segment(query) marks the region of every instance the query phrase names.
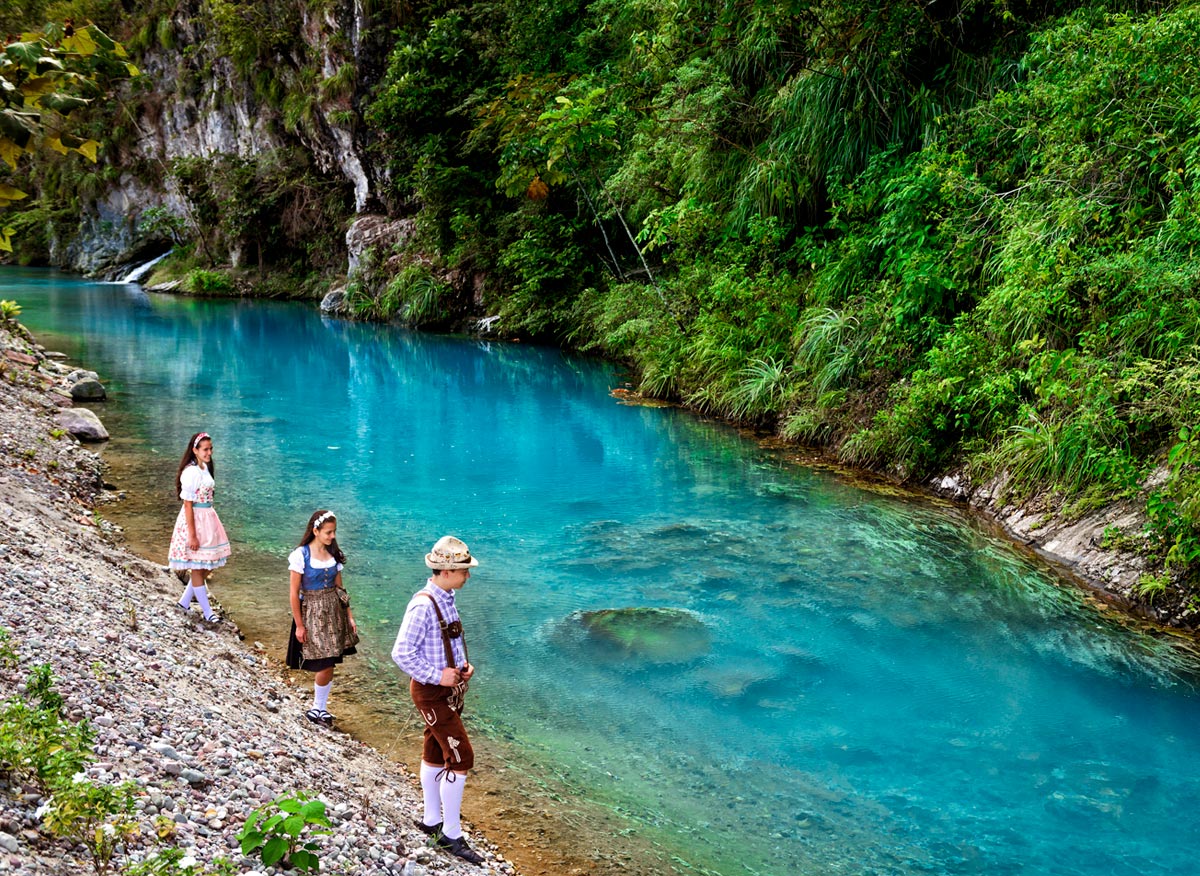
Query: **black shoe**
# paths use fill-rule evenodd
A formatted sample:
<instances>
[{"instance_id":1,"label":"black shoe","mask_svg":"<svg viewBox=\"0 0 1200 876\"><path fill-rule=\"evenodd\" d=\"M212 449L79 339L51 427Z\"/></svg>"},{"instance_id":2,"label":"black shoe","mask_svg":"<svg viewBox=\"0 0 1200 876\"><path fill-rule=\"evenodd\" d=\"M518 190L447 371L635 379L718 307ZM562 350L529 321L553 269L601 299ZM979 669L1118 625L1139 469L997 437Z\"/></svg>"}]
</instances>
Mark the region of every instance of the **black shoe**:
<instances>
[{"instance_id":1,"label":"black shoe","mask_svg":"<svg viewBox=\"0 0 1200 876\"><path fill-rule=\"evenodd\" d=\"M440 834L442 826L442 821L432 826L425 824L421 818L413 821L414 826L424 833L430 836L436 836Z\"/></svg>"},{"instance_id":2,"label":"black shoe","mask_svg":"<svg viewBox=\"0 0 1200 876\"><path fill-rule=\"evenodd\" d=\"M320 725L324 725L321 715L321 710L314 708L305 711L305 717L312 723Z\"/></svg>"},{"instance_id":3,"label":"black shoe","mask_svg":"<svg viewBox=\"0 0 1200 876\"><path fill-rule=\"evenodd\" d=\"M437 847L447 851L456 856L470 863L481 866L484 862L484 858L470 848L466 841L465 836L461 836L455 839L450 839L440 834L434 840L433 844Z\"/></svg>"}]
</instances>

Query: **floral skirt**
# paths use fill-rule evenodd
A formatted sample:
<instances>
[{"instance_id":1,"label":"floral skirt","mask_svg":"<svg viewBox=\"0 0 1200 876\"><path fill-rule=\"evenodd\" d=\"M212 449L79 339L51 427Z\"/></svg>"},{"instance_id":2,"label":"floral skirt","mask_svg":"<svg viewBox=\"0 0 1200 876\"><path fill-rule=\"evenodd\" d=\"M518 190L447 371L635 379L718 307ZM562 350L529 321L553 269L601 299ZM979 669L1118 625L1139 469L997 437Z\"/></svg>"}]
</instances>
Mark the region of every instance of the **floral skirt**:
<instances>
[{"instance_id":1,"label":"floral skirt","mask_svg":"<svg viewBox=\"0 0 1200 876\"><path fill-rule=\"evenodd\" d=\"M228 537L214 509L210 507L193 507L194 523L200 547L194 551L188 548L188 533L185 508L181 507L173 532L168 553L168 563L171 569L195 569L210 570L223 566L231 553Z\"/></svg>"},{"instance_id":2,"label":"floral skirt","mask_svg":"<svg viewBox=\"0 0 1200 876\"><path fill-rule=\"evenodd\" d=\"M302 644L296 639L294 621L292 626L285 663L291 668L312 671L319 671L342 662L343 656L355 654L359 638L351 626L347 604L342 601L340 594L346 591L332 587L327 589L304 591L301 603L301 611L306 631L306 642Z\"/></svg>"}]
</instances>

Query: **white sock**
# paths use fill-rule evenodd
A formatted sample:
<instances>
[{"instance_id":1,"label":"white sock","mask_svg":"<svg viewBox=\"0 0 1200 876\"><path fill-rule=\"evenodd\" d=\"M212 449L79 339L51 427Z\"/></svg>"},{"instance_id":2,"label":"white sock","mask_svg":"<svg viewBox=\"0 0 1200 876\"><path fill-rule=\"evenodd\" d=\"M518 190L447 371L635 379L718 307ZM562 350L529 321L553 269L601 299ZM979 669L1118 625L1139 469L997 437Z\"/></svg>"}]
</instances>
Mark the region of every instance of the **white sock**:
<instances>
[{"instance_id":1,"label":"white sock","mask_svg":"<svg viewBox=\"0 0 1200 876\"><path fill-rule=\"evenodd\" d=\"M191 583L189 582L179 601L179 605L186 610L190 608L194 594L194 589Z\"/></svg>"},{"instance_id":2,"label":"white sock","mask_svg":"<svg viewBox=\"0 0 1200 876\"><path fill-rule=\"evenodd\" d=\"M433 826L442 821L441 812L442 808L439 785L441 784L437 778L438 774L442 771L442 767L430 766L422 761L420 771L420 777L423 794L425 811L423 821L428 826Z\"/></svg>"},{"instance_id":3,"label":"white sock","mask_svg":"<svg viewBox=\"0 0 1200 876\"><path fill-rule=\"evenodd\" d=\"M207 619L211 617L213 613L208 600L207 588L204 586L196 587L189 585L193 592L194 596L200 607L204 618Z\"/></svg>"},{"instance_id":4,"label":"white sock","mask_svg":"<svg viewBox=\"0 0 1200 876\"><path fill-rule=\"evenodd\" d=\"M449 771L441 783L440 790L443 818L442 834L452 840L462 836L461 821L460 815L466 776Z\"/></svg>"},{"instance_id":5,"label":"white sock","mask_svg":"<svg viewBox=\"0 0 1200 876\"><path fill-rule=\"evenodd\" d=\"M327 704L332 684L332 680L324 686L314 683L314 708L325 711Z\"/></svg>"}]
</instances>

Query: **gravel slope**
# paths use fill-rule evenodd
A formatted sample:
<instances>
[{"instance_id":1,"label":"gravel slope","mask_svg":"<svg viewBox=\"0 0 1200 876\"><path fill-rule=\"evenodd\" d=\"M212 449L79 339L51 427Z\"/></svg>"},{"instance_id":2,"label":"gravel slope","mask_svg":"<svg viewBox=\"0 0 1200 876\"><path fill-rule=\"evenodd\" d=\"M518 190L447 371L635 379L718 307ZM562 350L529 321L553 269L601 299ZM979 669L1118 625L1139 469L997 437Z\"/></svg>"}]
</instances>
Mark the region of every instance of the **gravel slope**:
<instances>
[{"instance_id":1,"label":"gravel slope","mask_svg":"<svg viewBox=\"0 0 1200 876\"><path fill-rule=\"evenodd\" d=\"M9 631L20 662L16 668L0 668L0 700L21 695L30 669L38 663L51 663L71 720L88 719L96 730L95 759L87 770L88 779L108 783L133 780L140 788L137 804L144 840L134 843L121 860L132 862L156 850L150 823L160 814L176 822L176 842L203 867L222 855L232 860L238 873L265 872L254 860L242 857L234 836L252 810L282 793L307 790L326 801L334 832L321 840L321 871L340 874L515 873L490 843L468 830L473 846L488 859L483 870L431 848L410 823L421 811L419 789L407 769L346 735L303 722L303 706L226 622L214 630L174 608L180 585L171 573L128 552L92 518L91 508L102 490L101 460L69 435L58 435L55 414L67 401L56 388L70 368L45 355L22 328L0 324L0 625ZM37 809L45 802L33 786L13 787L0 781L0 873L59 874L92 872L87 853L47 834Z\"/></svg>"}]
</instances>

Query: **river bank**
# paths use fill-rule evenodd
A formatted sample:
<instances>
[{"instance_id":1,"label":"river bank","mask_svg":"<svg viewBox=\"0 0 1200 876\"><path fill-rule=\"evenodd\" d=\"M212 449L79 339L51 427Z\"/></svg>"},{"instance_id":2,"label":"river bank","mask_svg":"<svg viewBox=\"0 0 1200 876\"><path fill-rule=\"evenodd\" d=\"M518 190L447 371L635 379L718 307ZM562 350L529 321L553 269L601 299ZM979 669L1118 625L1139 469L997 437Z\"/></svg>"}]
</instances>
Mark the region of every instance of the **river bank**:
<instances>
[{"instance_id":1,"label":"river bank","mask_svg":"<svg viewBox=\"0 0 1200 876\"><path fill-rule=\"evenodd\" d=\"M175 842L203 867L224 856L241 872L256 872L255 861L242 858L235 836L251 812L286 792L305 791L325 799L333 826L319 853L324 871L349 874L477 873L482 871L430 848L410 823L422 804L410 772L351 736L310 725L300 717L306 691L294 692L239 640L239 629L228 621L213 630L173 607L179 585L173 575L116 544L92 510L103 491L101 460L55 425L61 398L53 390L65 369L38 349L24 330L0 326L0 512L7 524L0 542L0 624L8 631L18 664L0 669L0 696L7 700L24 694L27 674L39 663L51 665L70 721L88 720L96 731L95 758L86 769L87 778L98 783L136 782L139 837L130 843L129 861L152 852L153 818L162 815L175 824ZM47 801L29 785L0 794L0 871L27 874L81 872L91 867L84 851L49 835L38 810ZM512 874L517 869L468 824L470 839L486 858L486 871Z\"/></svg>"}]
</instances>

